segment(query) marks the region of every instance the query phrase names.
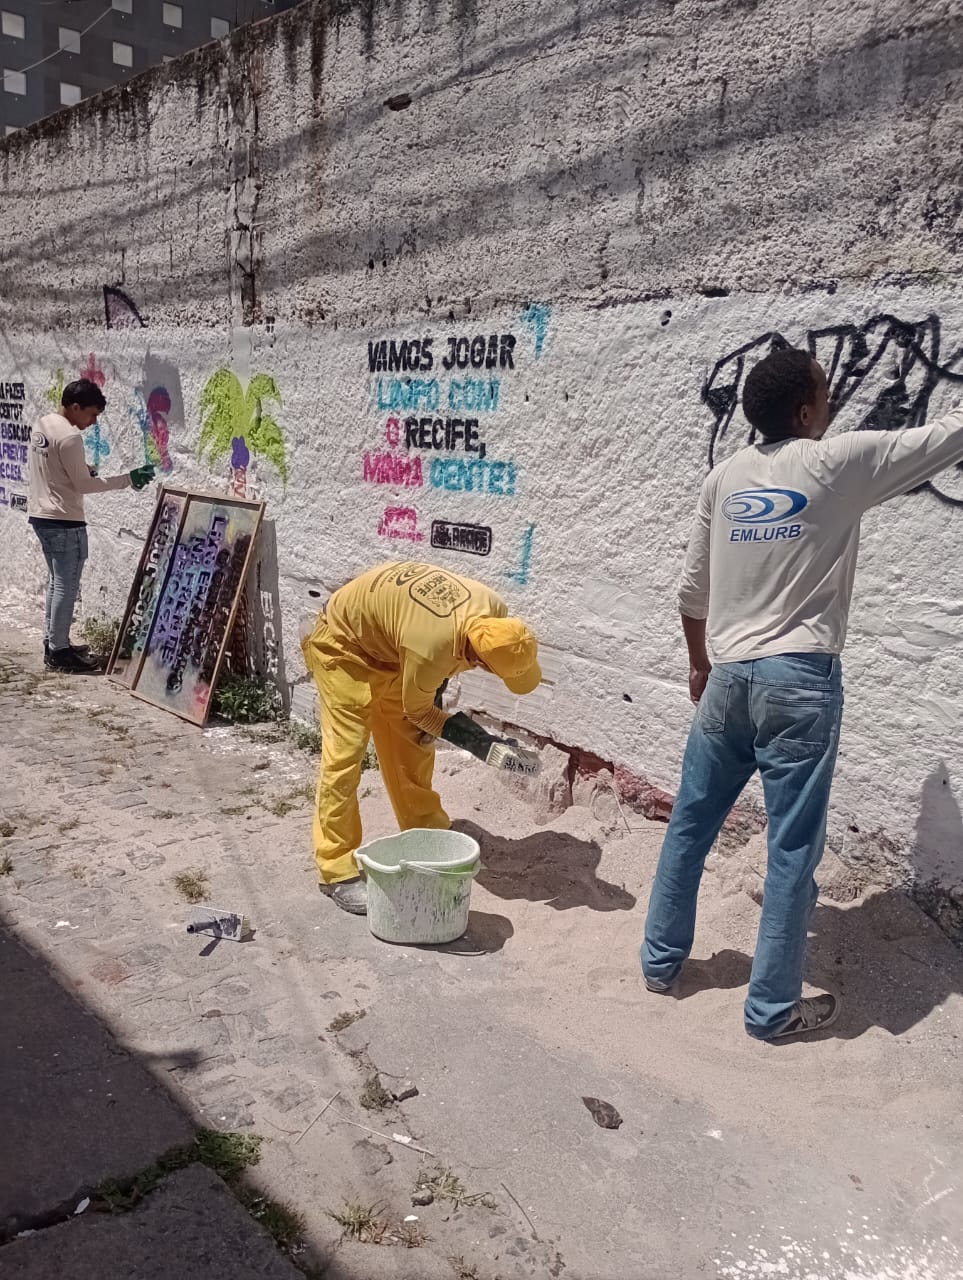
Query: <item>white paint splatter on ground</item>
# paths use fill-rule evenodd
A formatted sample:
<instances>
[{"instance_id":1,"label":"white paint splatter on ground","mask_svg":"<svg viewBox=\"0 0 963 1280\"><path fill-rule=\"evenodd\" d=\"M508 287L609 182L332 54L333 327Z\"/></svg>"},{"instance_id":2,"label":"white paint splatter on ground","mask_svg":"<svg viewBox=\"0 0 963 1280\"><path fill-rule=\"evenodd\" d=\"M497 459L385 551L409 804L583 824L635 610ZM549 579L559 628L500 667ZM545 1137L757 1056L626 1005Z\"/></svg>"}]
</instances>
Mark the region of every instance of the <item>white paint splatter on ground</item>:
<instances>
[{"instance_id":1,"label":"white paint splatter on ground","mask_svg":"<svg viewBox=\"0 0 963 1280\"><path fill-rule=\"evenodd\" d=\"M830 1245L812 1240L793 1240L783 1236L782 1244L763 1246L758 1236L731 1251L726 1249L713 1259L720 1280L755 1280L760 1277L785 1277L789 1280L963 1280L963 1253L946 1237L909 1246L891 1245L880 1242L879 1236L865 1231L860 1240L833 1241ZM848 1231L855 1237L856 1231L849 1227Z\"/></svg>"}]
</instances>

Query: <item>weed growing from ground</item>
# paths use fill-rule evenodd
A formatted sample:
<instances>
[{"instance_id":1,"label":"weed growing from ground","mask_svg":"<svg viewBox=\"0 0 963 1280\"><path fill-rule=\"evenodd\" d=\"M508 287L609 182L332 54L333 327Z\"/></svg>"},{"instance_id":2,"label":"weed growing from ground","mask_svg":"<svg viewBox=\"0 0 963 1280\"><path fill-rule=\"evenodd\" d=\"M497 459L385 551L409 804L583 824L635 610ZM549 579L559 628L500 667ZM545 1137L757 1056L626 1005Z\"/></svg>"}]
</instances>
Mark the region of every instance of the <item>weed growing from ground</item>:
<instances>
[{"instance_id":1,"label":"weed growing from ground","mask_svg":"<svg viewBox=\"0 0 963 1280\"><path fill-rule=\"evenodd\" d=\"M457 1280L480 1280L479 1274L477 1268L473 1265L467 1263L463 1256L456 1256L452 1255L447 1258L449 1265L451 1265Z\"/></svg>"},{"instance_id":2,"label":"weed growing from ground","mask_svg":"<svg viewBox=\"0 0 963 1280\"><path fill-rule=\"evenodd\" d=\"M262 1139L256 1135L244 1135L201 1129L192 1142L166 1151L151 1165L129 1178L105 1180L91 1195L92 1208L103 1212L118 1213L132 1209L161 1183L165 1177L196 1162L207 1166L229 1183L236 1179L243 1170L259 1162Z\"/></svg>"},{"instance_id":3,"label":"weed growing from ground","mask_svg":"<svg viewBox=\"0 0 963 1280\"><path fill-rule=\"evenodd\" d=\"M407 1248L416 1248L424 1244L428 1238L419 1224L400 1222L394 1223L382 1216L379 1204L364 1205L359 1202L346 1202L340 1211L327 1210L328 1214L342 1229L342 1241L348 1240L378 1245L397 1245Z\"/></svg>"},{"instance_id":4,"label":"weed growing from ground","mask_svg":"<svg viewBox=\"0 0 963 1280\"><path fill-rule=\"evenodd\" d=\"M388 1108L392 1102L392 1097L382 1084L379 1075L375 1072L367 1078L359 1100L361 1105L369 1110L382 1111Z\"/></svg>"},{"instance_id":5,"label":"weed growing from ground","mask_svg":"<svg viewBox=\"0 0 963 1280\"><path fill-rule=\"evenodd\" d=\"M193 903L201 902L206 895L209 886L206 872L195 869L181 873L174 877L174 886L188 902Z\"/></svg>"},{"instance_id":6,"label":"weed growing from ground","mask_svg":"<svg viewBox=\"0 0 963 1280\"><path fill-rule=\"evenodd\" d=\"M261 677L254 677L226 674L220 677L214 693L213 710L215 714L234 723L251 724L276 721L281 718L282 706L277 688Z\"/></svg>"},{"instance_id":7,"label":"weed growing from ground","mask_svg":"<svg viewBox=\"0 0 963 1280\"><path fill-rule=\"evenodd\" d=\"M306 1226L303 1216L297 1211L269 1197L250 1193L247 1188L236 1188L240 1199L251 1215L266 1229L280 1249L291 1256L302 1249Z\"/></svg>"},{"instance_id":8,"label":"weed growing from ground","mask_svg":"<svg viewBox=\"0 0 963 1280\"><path fill-rule=\"evenodd\" d=\"M381 1243L384 1232L384 1224L379 1214L379 1208L377 1204L365 1206L357 1202L346 1202L340 1211L329 1210L328 1214L342 1229L342 1240L355 1240L364 1243Z\"/></svg>"},{"instance_id":9,"label":"weed growing from ground","mask_svg":"<svg viewBox=\"0 0 963 1280\"><path fill-rule=\"evenodd\" d=\"M327 1028L329 1033L336 1033L345 1029L366 1016L366 1009L360 1009L352 1012L345 1011L334 1018Z\"/></svg>"},{"instance_id":10,"label":"weed growing from ground","mask_svg":"<svg viewBox=\"0 0 963 1280\"><path fill-rule=\"evenodd\" d=\"M320 727L316 724L308 723L292 719L288 725L288 736L293 745L300 750L316 755L320 755L322 747L322 737Z\"/></svg>"},{"instance_id":11,"label":"weed growing from ground","mask_svg":"<svg viewBox=\"0 0 963 1280\"><path fill-rule=\"evenodd\" d=\"M429 1189L437 1200L448 1200L459 1208L463 1206L472 1207L478 1205L493 1210L498 1206L494 1198L489 1192L469 1193L457 1175L449 1168L437 1166L433 1169L422 1173L418 1178L417 1189Z\"/></svg>"},{"instance_id":12,"label":"weed growing from ground","mask_svg":"<svg viewBox=\"0 0 963 1280\"><path fill-rule=\"evenodd\" d=\"M116 641L119 628L119 620L100 616L86 618L80 628L81 637L87 644L92 655L105 659L109 658L112 652Z\"/></svg>"},{"instance_id":13,"label":"weed growing from ground","mask_svg":"<svg viewBox=\"0 0 963 1280\"><path fill-rule=\"evenodd\" d=\"M278 817L284 817L293 812L302 808L305 802L313 804L315 800L315 783L306 783L301 786L289 792L268 799L263 802L263 807L269 812Z\"/></svg>"}]
</instances>

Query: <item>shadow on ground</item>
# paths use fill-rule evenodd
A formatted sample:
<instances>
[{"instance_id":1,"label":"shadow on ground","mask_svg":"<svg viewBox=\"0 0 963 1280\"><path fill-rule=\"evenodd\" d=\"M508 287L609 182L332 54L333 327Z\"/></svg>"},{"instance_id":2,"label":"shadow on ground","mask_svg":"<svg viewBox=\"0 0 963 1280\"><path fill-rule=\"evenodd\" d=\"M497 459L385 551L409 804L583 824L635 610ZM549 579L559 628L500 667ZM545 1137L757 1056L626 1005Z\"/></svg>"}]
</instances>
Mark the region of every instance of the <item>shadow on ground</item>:
<instances>
[{"instance_id":1,"label":"shadow on ground","mask_svg":"<svg viewBox=\"0 0 963 1280\"><path fill-rule=\"evenodd\" d=\"M466 956L476 956L484 954L492 954L501 950L514 935L513 925L507 917L493 913L470 910L467 932L451 943L419 946L418 950Z\"/></svg>"},{"instance_id":2,"label":"shadow on ground","mask_svg":"<svg viewBox=\"0 0 963 1280\"><path fill-rule=\"evenodd\" d=\"M232 1274L246 1280L299 1280L301 1274L210 1168L195 1163L170 1174L134 1208L114 1215L89 1208L79 1217L74 1211L105 1182L127 1179L156 1165L159 1157L194 1141L196 1124L139 1057L127 1051L39 956L21 942L0 918L0 1026L0 1123L4 1136L0 1158L0 1272L11 1280L45 1280L60 1273L82 1280L103 1276L104 1254L111 1259L111 1274L136 1274L140 1280L167 1280L170 1276L221 1266L230 1257ZM300 1258L326 1280L361 1280L358 1272L338 1259ZM244 1181L259 1195L270 1197L270 1190L248 1173ZM178 1057L179 1065L192 1065L200 1055L191 1050Z\"/></svg>"},{"instance_id":3,"label":"shadow on ground","mask_svg":"<svg viewBox=\"0 0 963 1280\"><path fill-rule=\"evenodd\" d=\"M456 820L451 827L477 841L481 850L482 869L477 882L494 895L503 899L542 902L556 910L585 907L602 912L629 910L636 905L636 898L622 887L599 879L597 872L602 852L598 843L548 829L520 839L511 839L495 835L467 820Z\"/></svg>"},{"instance_id":4,"label":"shadow on ground","mask_svg":"<svg viewBox=\"0 0 963 1280\"><path fill-rule=\"evenodd\" d=\"M847 907L819 901L811 918L806 977L815 986L841 995L843 1006L839 1021L829 1030L806 1039L855 1039L877 1026L897 1037L913 1029L952 995L963 995L963 955L902 889L891 889L874 893ZM711 989L732 989L748 986L753 957L739 950L724 949L705 959L692 958L687 963L672 994L682 1001Z\"/></svg>"}]
</instances>

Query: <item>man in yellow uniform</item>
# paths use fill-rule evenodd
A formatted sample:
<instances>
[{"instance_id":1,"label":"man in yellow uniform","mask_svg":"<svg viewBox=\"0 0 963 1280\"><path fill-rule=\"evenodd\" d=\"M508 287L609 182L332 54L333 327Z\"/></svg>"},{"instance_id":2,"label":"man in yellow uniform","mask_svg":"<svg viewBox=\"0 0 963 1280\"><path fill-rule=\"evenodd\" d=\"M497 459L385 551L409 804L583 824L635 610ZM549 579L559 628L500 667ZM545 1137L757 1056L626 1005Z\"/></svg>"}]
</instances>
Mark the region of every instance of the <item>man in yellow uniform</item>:
<instances>
[{"instance_id":1,"label":"man in yellow uniform","mask_svg":"<svg viewBox=\"0 0 963 1280\"><path fill-rule=\"evenodd\" d=\"M541 680L535 637L520 620L508 617L505 602L487 586L423 563L407 562L379 566L337 590L301 644L306 662L317 683L321 704L322 762L314 824L314 848L323 888L344 911L366 914L366 890L353 856L363 839L357 792L369 736L373 736L384 782L400 828L449 828L450 822L432 785L436 738L441 737L487 761L528 773L538 767L529 753L493 737L462 713L450 715L441 708L440 690L453 675L480 666L499 676L512 693L523 695L535 689Z\"/></svg>"}]
</instances>

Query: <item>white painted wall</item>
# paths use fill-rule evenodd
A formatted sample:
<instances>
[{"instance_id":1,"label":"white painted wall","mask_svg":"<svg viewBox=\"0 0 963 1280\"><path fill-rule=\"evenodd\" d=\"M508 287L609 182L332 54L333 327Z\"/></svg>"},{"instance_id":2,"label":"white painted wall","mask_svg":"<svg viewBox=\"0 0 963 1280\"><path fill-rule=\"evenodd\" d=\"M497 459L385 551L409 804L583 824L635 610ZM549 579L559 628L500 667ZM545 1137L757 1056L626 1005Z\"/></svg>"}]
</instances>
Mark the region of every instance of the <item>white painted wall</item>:
<instances>
[{"instance_id":1,"label":"white painted wall","mask_svg":"<svg viewBox=\"0 0 963 1280\"><path fill-rule=\"evenodd\" d=\"M772 330L795 343L828 326L849 325L839 348L864 373L834 430L852 430L888 400L902 367L910 406L934 416L953 402L952 386L938 371L924 388L925 355L938 369L963 371L963 305L953 193L960 188L959 23L939 0L916 4L908 31L904 4L690 3L464 6L460 19L410 2L326 19L311 5L168 67L0 145L6 230L0 249L0 382L25 382L27 417L38 415L58 369L75 378L92 352L105 376L104 473L143 461L137 406L159 385L170 393L172 484L227 487L230 460L199 458L202 388L218 369L275 379L288 481L263 457L246 477L276 523L286 679L300 679L297 619L320 592L385 558L424 558L494 583L541 637L550 684L516 704L481 676L465 677L461 697L499 717L611 760L654 785L674 792L690 713L674 588L716 418L701 394L734 379L715 363ZM851 855L880 832L895 864L960 883L963 683L963 472L867 518L846 666L849 696L832 831ZM84 610L120 614L153 503L147 494L90 499L91 557L84 585ZM394 377L436 382L440 416L477 417L486 492L465 492L467 452L404 448L404 413L382 408ZM0 597L7 611L39 618L43 562L21 512L0 504ZM512 368L444 370L449 337L513 336ZM369 342L433 339L434 368L407 375L369 369ZM429 545L436 520L490 528L491 553L482 557ZM105 328L103 285L122 287L149 327ZM497 409L454 411L468 379L498 381ZM421 460L421 484L376 483L382 456ZM914 327L918 352L898 347L884 315ZM745 438L739 413L716 448L717 459ZM413 105L390 111L384 100L405 91ZM1 504L26 486L6 476Z\"/></svg>"}]
</instances>

